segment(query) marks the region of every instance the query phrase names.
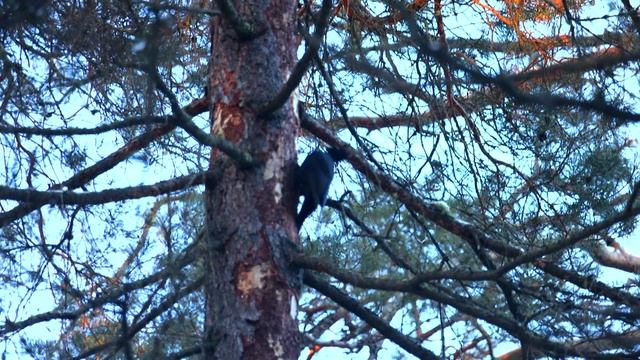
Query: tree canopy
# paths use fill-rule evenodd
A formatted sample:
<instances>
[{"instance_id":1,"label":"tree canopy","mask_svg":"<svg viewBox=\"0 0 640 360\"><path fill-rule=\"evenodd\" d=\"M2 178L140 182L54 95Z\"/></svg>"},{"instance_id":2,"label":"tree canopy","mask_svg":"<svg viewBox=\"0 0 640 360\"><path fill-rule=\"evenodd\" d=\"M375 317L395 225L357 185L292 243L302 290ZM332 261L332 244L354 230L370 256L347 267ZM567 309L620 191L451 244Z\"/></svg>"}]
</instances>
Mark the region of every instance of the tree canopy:
<instances>
[{"instance_id":1,"label":"tree canopy","mask_svg":"<svg viewBox=\"0 0 640 360\"><path fill-rule=\"evenodd\" d=\"M640 186L638 140L640 116L640 11L629 0L596 2L578 0L496 1L355 0L191 1L7 1L0 3L0 177L0 352L6 357L69 359L223 358L223 353L243 358L342 358L501 359L573 358L614 359L640 357L640 312L638 226ZM338 165L326 205L295 232L295 164L317 147L342 149L348 157Z\"/></svg>"}]
</instances>

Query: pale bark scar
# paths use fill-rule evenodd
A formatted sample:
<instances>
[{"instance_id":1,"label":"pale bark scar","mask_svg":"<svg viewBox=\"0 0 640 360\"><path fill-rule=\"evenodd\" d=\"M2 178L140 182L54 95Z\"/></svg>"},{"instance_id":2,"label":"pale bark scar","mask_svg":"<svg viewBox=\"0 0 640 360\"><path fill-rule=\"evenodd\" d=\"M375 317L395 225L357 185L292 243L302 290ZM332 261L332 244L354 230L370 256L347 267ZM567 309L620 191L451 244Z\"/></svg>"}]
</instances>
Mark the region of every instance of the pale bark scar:
<instances>
[{"instance_id":1,"label":"pale bark scar","mask_svg":"<svg viewBox=\"0 0 640 360\"><path fill-rule=\"evenodd\" d=\"M256 265L250 268L245 271L240 272L237 277L236 285L236 289L241 293L243 297L248 297L255 289L259 289L265 287L265 279L273 274L272 273L270 268L267 264L263 263L262 264Z\"/></svg>"}]
</instances>

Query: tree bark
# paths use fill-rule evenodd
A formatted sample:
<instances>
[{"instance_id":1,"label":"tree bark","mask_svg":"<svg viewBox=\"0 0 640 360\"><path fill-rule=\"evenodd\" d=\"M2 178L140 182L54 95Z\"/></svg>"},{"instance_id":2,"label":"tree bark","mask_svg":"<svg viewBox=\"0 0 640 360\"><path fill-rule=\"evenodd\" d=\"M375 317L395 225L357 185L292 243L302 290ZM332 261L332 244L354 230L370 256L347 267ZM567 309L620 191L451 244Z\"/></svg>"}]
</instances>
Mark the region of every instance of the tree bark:
<instances>
[{"instance_id":1,"label":"tree bark","mask_svg":"<svg viewBox=\"0 0 640 360\"><path fill-rule=\"evenodd\" d=\"M225 155L214 149L211 154L210 168L217 180L206 185L205 200L207 218L206 285L205 352L208 359L298 359L301 345L296 319L301 277L298 270L289 268L285 253L297 247L298 235L293 221L295 208L292 179L295 162L295 139L299 125L290 100L284 107L265 117L258 116L257 109L277 93L295 64L298 41L296 34L296 0L229 1L241 20L258 35L251 37L237 35L238 21L229 21L228 14L212 19L212 55L209 68L209 87L212 133L222 135L252 156L258 165L250 168L241 168Z\"/></svg>"}]
</instances>

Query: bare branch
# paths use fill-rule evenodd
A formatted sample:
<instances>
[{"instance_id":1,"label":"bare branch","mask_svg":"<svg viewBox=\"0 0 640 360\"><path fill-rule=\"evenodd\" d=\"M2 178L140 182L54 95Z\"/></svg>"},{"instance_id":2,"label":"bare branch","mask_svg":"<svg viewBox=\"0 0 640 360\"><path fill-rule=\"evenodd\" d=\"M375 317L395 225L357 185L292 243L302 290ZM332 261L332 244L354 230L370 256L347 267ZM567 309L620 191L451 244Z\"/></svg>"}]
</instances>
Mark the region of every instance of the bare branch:
<instances>
[{"instance_id":1,"label":"bare branch","mask_svg":"<svg viewBox=\"0 0 640 360\"><path fill-rule=\"evenodd\" d=\"M107 124L91 128L79 128L69 127L57 129L3 125L0 125L0 133L51 136L64 136L87 135L95 135L114 130L141 125L167 125L172 119L168 116L138 116Z\"/></svg>"},{"instance_id":2,"label":"bare branch","mask_svg":"<svg viewBox=\"0 0 640 360\"><path fill-rule=\"evenodd\" d=\"M95 164L77 173L65 181L59 184L52 185L50 190L62 190L63 188L74 189L79 187L89 182L101 174L110 170L118 164L128 158L136 152L150 144L151 142L172 131L176 127L172 124L158 127L147 132L137 137L113 153L99 161ZM33 201L26 204L19 205L7 212L0 214L0 228L40 207L46 204L45 202L37 202Z\"/></svg>"},{"instance_id":3,"label":"bare branch","mask_svg":"<svg viewBox=\"0 0 640 360\"><path fill-rule=\"evenodd\" d=\"M622 109L602 101L589 101L565 97L547 93L525 93L518 89L517 85L510 76L500 75L493 77L485 74L479 70L470 67L453 57L443 48L432 43L423 34L414 17L395 0L386 0L390 4L400 12L406 21L412 37L422 52L435 58L440 62L448 64L453 69L462 71L470 75L473 80L481 84L492 84L497 86L521 104L536 104L550 108L567 107L593 111L624 121L636 122L640 121L640 114ZM624 61L640 60L640 53L631 51Z\"/></svg>"},{"instance_id":4,"label":"bare branch","mask_svg":"<svg viewBox=\"0 0 640 360\"><path fill-rule=\"evenodd\" d=\"M0 335L4 336L10 333L21 330L38 323L59 319L64 319L73 320L90 310L115 301L123 295L150 285L178 272L184 267L194 262L200 250L200 242L196 241L188 246L183 255L171 262L162 270L144 278L130 283L126 283L109 289L95 298L80 306L76 310L70 311L55 311L34 315L24 320L14 322L6 319L4 325L0 326Z\"/></svg>"},{"instance_id":5,"label":"bare branch","mask_svg":"<svg viewBox=\"0 0 640 360\"><path fill-rule=\"evenodd\" d=\"M599 242L586 247L587 250L596 262L604 266L610 267L636 274L640 274L640 257L627 253L617 242L613 241L612 245L615 250L611 251L606 248L603 243Z\"/></svg>"},{"instance_id":6,"label":"bare branch","mask_svg":"<svg viewBox=\"0 0 640 360\"><path fill-rule=\"evenodd\" d=\"M144 185L121 188L110 189L97 192L88 192L82 193L66 190L43 191L11 188L6 186L0 186L0 198L19 201L29 203L52 204L61 206L70 205L94 205L133 199L164 194L202 184L213 179L211 175L205 172L196 174L183 176L149 185Z\"/></svg>"},{"instance_id":7,"label":"bare branch","mask_svg":"<svg viewBox=\"0 0 640 360\"><path fill-rule=\"evenodd\" d=\"M174 116L175 124L184 130L201 143L207 145L217 148L239 163L243 167L250 167L255 165L250 154L239 150L236 145L227 140L222 136L209 135L203 131L192 121L190 116L180 107L176 97L161 79L160 75L155 68L147 70L150 76L151 76L159 90L169 99Z\"/></svg>"},{"instance_id":8,"label":"bare branch","mask_svg":"<svg viewBox=\"0 0 640 360\"><path fill-rule=\"evenodd\" d=\"M403 334L389 325L386 321L380 318L353 298L307 271L304 271L303 282L328 297L349 311L355 314L365 321L381 333L387 338L395 343L406 351L422 359L430 359L435 360L440 359L434 353L421 347L417 341Z\"/></svg>"},{"instance_id":9,"label":"bare branch","mask_svg":"<svg viewBox=\"0 0 640 360\"><path fill-rule=\"evenodd\" d=\"M176 302L200 288L204 283L204 276L200 276L194 280L194 281L168 296L156 307L150 311L144 318L130 326L126 334L112 340L91 348L72 358L72 360L78 360L86 358L113 347L117 346L123 342L134 337L139 332L151 322L174 305Z\"/></svg>"},{"instance_id":10,"label":"bare branch","mask_svg":"<svg viewBox=\"0 0 640 360\"><path fill-rule=\"evenodd\" d=\"M273 99L259 108L257 112L260 116L265 116L280 108L288 100L290 95L298 86L309 66L311 62L317 54L318 50L320 46L328 24L332 2L331 0L323 0L322 6L319 13L313 36L308 41L308 46L304 54L294 67L291 74L286 82Z\"/></svg>"}]
</instances>

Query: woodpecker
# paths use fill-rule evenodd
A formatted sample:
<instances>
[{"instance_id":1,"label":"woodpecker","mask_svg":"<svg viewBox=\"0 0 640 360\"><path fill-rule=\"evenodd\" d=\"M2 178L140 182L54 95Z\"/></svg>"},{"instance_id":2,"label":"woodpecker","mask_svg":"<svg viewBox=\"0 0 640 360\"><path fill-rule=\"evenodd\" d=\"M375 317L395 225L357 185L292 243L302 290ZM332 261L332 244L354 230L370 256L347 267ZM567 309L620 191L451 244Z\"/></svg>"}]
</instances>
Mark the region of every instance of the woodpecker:
<instances>
[{"instance_id":1,"label":"woodpecker","mask_svg":"<svg viewBox=\"0 0 640 360\"><path fill-rule=\"evenodd\" d=\"M329 148L325 151L317 150L310 153L303 162L296 170L296 189L298 198L304 195L304 201L301 209L296 218L296 224L299 230L306 218L316 209L318 205L324 206L326 202L329 187L333 177L335 164L340 161L346 158L347 153L342 150L333 148Z\"/></svg>"}]
</instances>

